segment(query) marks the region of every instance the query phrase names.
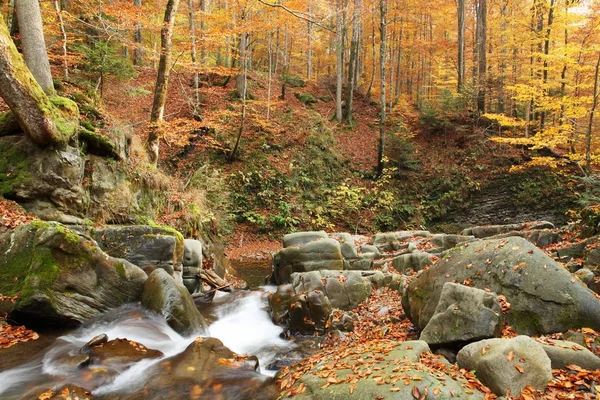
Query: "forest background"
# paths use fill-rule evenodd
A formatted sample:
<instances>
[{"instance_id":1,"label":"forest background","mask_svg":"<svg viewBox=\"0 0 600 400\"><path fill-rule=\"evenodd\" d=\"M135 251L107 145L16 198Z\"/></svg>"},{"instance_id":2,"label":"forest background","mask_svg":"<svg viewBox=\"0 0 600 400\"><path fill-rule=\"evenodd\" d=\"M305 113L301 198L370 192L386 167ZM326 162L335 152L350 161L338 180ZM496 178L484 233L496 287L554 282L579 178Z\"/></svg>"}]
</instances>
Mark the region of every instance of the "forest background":
<instances>
[{"instance_id":1,"label":"forest background","mask_svg":"<svg viewBox=\"0 0 600 400\"><path fill-rule=\"evenodd\" d=\"M335 229L368 232L408 228L452 228L472 222L505 222L521 216L524 210L543 216L548 212L562 221L582 217L581 210L596 212L597 120L593 117L597 106L600 57L600 5L593 1L553 0L510 1L466 0L402 1L370 0L302 1L235 0L101 1L54 0L40 2L56 90L79 103L86 128L108 138L124 134L131 142L130 160L117 167L133 171L165 195L153 205L157 222L173 225L191 237L208 230L233 234L242 242L245 232L272 234L303 229ZM20 38L13 1L2 1L0 7L15 40ZM487 197L502 197L503 212L489 216L474 208ZM101 222L119 222L108 211Z\"/></svg>"}]
</instances>

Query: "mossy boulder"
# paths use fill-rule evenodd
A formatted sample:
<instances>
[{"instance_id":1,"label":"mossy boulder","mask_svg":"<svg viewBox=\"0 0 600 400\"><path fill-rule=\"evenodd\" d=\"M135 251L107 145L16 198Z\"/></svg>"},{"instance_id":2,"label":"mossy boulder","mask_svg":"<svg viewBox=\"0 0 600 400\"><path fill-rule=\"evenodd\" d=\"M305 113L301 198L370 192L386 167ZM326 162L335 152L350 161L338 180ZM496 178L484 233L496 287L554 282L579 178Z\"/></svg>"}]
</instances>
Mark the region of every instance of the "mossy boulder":
<instances>
[{"instance_id":1,"label":"mossy boulder","mask_svg":"<svg viewBox=\"0 0 600 400\"><path fill-rule=\"evenodd\" d=\"M0 236L0 253L4 255L0 259L0 293L6 296L18 295L11 318L20 322L33 325L42 325L75 326L105 311L140 299L147 275L139 268L125 260L110 257L99 248L95 242L80 236L59 223L33 222L21 226Z\"/></svg>"},{"instance_id":2,"label":"mossy boulder","mask_svg":"<svg viewBox=\"0 0 600 400\"><path fill-rule=\"evenodd\" d=\"M142 305L164 317L169 325L176 331L183 335L200 334L206 329L206 323L196 307L194 303L193 299L187 289L182 285L178 285L173 278L167 272L162 269L157 269L150 275L145 283L142 298Z\"/></svg>"},{"instance_id":3,"label":"mossy boulder","mask_svg":"<svg viewBox=\"0 0 600 400\"><path fill-rule=\"evenodd\" d=\"M444 284L448 282L467 284L480 289L491 291L506 297L511 306L506 316L508 323L519 333L527 334L561 332L573 328L589 327L596 330L600 330L600 300L578 279L571 274L562 266L524 238L518 237L510 237L505 239L479 240L462 245L452 250L440 261L421 274L407 289L403 298L403 306L411 320L420 329L424 329L435 312Z\"/></svg>"},{"instance_id":4,"label":"mossy boulder","mask_svg":"<svg viewBox=\"0 0 600 400\"><path fill-rule=\"evenodd\" d=\"M163 269L173 276L174 272L181 272L184 254L184 239L181 233L169 227L145 225L131 225L125 226L114 225L96 230L95 239L106 253L112 256L125 259L150 273L157 268Z\"/></svg>"}]
</instances>

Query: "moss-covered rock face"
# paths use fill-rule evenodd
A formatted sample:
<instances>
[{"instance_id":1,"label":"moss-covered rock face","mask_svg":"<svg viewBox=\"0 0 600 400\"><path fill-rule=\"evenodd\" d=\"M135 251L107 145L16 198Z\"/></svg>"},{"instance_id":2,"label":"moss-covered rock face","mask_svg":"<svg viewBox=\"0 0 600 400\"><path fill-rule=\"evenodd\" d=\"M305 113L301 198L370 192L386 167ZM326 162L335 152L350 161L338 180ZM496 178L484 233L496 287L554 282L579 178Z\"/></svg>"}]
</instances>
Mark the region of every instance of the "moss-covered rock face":
<instances>
[{"instance_id":1,"label":"moss-covered rock face","mask_svg":"<svg viewBox=\"0 0 600 400\"><path fill-rule=\"evenodd\" d=\"M505 239L483 240L471 242L450 252L439 262L419 276L406 291L402 302L412 321L421 329L425 328L433 315L438 304L443 286L446 282L453 281L459 283L468 282L471 286L504 295L512 306L506 317L509 324L519 333L527 334L561 332L573 328L590 327L596 330L600 329L600 301L582 282L528 241L520 237L511 237Z\"/></svg>"},{"instance_id":2,"label":"moss-covered rock face","mask_svg":"<svg viewBox=\"0 0 600 400\"><path fill-rule=\"evenodd\" d=\"M161 267L171 275L176 271L181 273L182 269L184 246L184 239L181 233L172 228L155 225L132 225L128 226L110 226L96 231L96 240L104 251L112 256L125 259L145 270L150 271Z\"/></svg>"},{"instance_id":3,"label":"moss-covered rock face","mask_svg":"<svg viewBox=\"0 0 600 400\"><path fill-rule=\"evenodd\" d=\"M76 325L109 309L138 300L141 296L143 284L147 276L141 269L126 261L110 257L99 249L95 243L83 238L58 223L33 222L22 226L0 236L0 252L4 255L0 259L0 293L7 296L18 295L11 317L18 321L35 325Z\"/></svg>"},{"instance_id":4,"label":"moss-covered rock face","mask_svg":"<svg viewBox=\"0 0 600 400\"><path fill-rule=\"evenodd\" d=\"M92 155L84 155L78 147L67 145L56 148L41 148L24 135L0 136L0 195L18 202L28 211L43 219L72 224L81 224L83 217L101 221L130 222L139 211L138 198L137 193L141 184L132 181L115 160L110 160Z\"/></svg>"}]
</instances>

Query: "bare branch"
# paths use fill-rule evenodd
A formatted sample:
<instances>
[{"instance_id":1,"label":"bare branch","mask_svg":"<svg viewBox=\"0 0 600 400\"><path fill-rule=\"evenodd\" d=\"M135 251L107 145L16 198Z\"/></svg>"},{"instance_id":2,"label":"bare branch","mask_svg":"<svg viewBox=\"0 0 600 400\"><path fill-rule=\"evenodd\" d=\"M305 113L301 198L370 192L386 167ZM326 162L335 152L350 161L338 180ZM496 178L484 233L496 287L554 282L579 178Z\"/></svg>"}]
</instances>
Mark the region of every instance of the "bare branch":
<instances>
[{"instance_id":1,"label":"bare branch","mask_svg":"<svg viewBox=\"0 0 600 400\"><path fill-rule=\"evenodd\" d=\"M334 33L336 32L332 29L314 20L307 14L303 12L287 8L285 5L280 4L276 4L270 3L264 0L257 0L263 4L275 8L280 8L285 11L289 13L295 17L312 23L317 26L321 27L321 28L330 32Z\"/></svg>"}]
</instances>

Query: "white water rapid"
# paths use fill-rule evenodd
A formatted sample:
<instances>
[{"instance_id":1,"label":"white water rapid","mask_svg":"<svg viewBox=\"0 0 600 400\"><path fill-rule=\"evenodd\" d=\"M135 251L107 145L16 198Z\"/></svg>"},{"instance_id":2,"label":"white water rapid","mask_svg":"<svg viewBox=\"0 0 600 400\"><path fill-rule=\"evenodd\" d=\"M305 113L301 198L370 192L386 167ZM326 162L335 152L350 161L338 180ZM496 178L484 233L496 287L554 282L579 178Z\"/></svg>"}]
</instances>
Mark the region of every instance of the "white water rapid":
<instances>
[{"instance_id":1,"label":"white water rapid","mask_svg":"<svg viewBox=\"0 0 600 400\"><path fill-rule=\"evenodd\" d=\"M67 383L84 387L96 395L115 393L141 385L151 377L148 372L152 366L164 359L180 353L188 346L197 335L183 337L169 327L163 318L146 311L135 305L129 305L111 311L88 323L67 335L58 338L39 356L20 366L0 372L0 399L7 400L26 398L28 394L40 393L41 389L58 388ZM203 335L217 338L233 351L239 354L256 355L259 359L262 374L272 375L265 368L273 359L276 353L291 350L295 345L278 337L283 330L272 323L266 309L266 294L264 290L248 292L221 293L216 296L211 307L203 312L209 320L214 321ZM125 338L142 344L151 349L161 350L165 355L162 359L144 360L133 364L110 366L92 366L81 368L75 363L69 362L90 339L102 333L107 334L109 339ZM91 368L98 377L90 379ZM96 373L101 368L109 372L105 373Z\"/></svg>"}]
</instances>

